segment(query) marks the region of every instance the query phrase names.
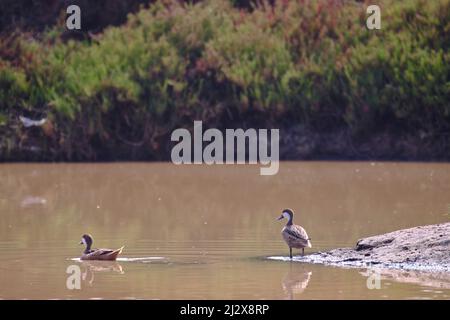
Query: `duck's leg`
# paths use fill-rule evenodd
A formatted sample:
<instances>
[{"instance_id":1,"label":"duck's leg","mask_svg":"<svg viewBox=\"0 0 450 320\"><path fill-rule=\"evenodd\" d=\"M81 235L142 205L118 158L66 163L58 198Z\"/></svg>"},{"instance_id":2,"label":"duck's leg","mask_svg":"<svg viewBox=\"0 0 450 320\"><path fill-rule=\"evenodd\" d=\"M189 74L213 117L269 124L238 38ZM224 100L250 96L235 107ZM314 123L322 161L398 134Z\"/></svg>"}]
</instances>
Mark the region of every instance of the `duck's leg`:
<instances>
[{"instance_id":1,"label":"duck's leg","mask_svg":"<svg viewBox=\"0 0 450 320\"><path fill-rule=\"evenodd\" d=\"M292 249L293 248L289 247L290 253L290 259L292 259Z\"/></svg>"},{"instance_id":2,"label":"duck's leg","mask_svg":"<svg viewBox=\"0 0 450 320\"><path fill-rule=\"evenodd\" d=\"M302 248L302 256L304 256L304 248Z\"/></svg>"}]
</instances>

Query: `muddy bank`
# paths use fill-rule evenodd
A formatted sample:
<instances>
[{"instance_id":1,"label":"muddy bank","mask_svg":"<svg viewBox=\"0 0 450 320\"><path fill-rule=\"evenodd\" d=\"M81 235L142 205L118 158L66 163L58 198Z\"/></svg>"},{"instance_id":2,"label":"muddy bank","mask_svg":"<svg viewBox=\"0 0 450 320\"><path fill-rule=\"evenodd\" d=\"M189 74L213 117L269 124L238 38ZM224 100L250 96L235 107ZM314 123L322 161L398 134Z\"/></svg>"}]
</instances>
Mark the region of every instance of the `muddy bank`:
<instances>
[{"instance_id":1,"label":"muddy bank","mask_svg":"<svg viewBox=\"0 0 450 320\"><path fill-rule=\"evenodd\" d=\"M325 252L319 252L308 255L304 257L297 257L293 259L303 262L318 263L337 266L362 267L373 266L381 268L442 272L446 273L450 272L450 222L448 223L423 226L400 230L380 235L359 239L354 248L340 248Z\"/></svg>"}]
</instances>

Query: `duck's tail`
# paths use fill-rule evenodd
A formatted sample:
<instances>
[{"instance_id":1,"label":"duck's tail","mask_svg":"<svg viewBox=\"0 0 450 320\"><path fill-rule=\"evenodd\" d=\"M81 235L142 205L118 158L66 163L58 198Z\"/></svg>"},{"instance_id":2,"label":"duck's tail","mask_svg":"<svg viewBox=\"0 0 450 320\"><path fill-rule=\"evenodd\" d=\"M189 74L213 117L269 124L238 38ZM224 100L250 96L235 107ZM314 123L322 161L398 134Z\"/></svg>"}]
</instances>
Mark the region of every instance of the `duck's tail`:
<instances>
[{"instance_id":1,"label":"duck's tail","mask_svg":"<svg viewBox=\"0 0 450 320\"><path fill-rule=\"evenodd\" d=\"M122 246L122 247L116 250L115 252L119 252L117 254L123 253L122 252L125 246Z\"/></svg>"},{"instance_id":2,"label":"duck's tail","mask_svg":"<svg viewBox=\"0 0 450 320\"><path fill-rule=\"evenodd\" d=\"M110 254L111 259L114 260L116 259L118 255L122 253L122 251L124 248L124 246L122 246L122 247L114 251Z\"/></svg>"},{"instance_id":3,"label":"duck's tail","mask_svg":"<svg viewBox=\"0 0 450 320\"><path fill-rule=\"evenodd\" d=\"M312 247L312 243L311 243L310 239L308 239L307 246L307 247L311 248Z\"/></svg>"}]
</instances>

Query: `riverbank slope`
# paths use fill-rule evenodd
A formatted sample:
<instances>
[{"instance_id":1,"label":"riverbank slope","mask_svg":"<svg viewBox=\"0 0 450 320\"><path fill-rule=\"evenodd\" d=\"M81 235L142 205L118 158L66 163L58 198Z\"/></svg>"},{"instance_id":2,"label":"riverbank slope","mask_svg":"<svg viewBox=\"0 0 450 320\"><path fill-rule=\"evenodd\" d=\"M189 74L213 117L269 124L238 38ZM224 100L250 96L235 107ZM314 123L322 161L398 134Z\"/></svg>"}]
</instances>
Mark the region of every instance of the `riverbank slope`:
<instances>
[{"instance_id":1,"label":"riverbank slope","mask_svg":"<svg viewBox=\"0 0 450 320\"><path fill-rule=\"evenodd\" d=\"M399 230L392 232L360 239L353 248L341 248L335 249L325 252L318 252L302 257L294 258L299 261L346 267L360 267L375 266L381 268L386 268L429 271L450 272L450 222L441 224L422 226L406 229Z\"/></svg>"}]
</instances>

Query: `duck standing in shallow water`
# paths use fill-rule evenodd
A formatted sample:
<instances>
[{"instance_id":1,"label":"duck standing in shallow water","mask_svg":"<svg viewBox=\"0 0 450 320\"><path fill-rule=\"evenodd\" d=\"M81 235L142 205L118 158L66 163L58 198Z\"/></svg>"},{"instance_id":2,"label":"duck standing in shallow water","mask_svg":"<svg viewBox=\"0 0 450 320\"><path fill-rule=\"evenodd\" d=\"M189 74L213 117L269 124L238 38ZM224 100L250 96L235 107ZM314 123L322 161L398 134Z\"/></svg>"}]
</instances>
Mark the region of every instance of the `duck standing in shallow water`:
<instances>
[{"instance_id":1,"label":"duck standing in shallow water","mask_svg":"<svg viewBox=\"0 0 450 320\"><path fill-rule=\"evenodd\" d=\"M286 218L288 221L286 225L282 230L282 235L285 241L289 247L290 253L290 257L292 260L292 248L297 248L302 249L302 257L304 254L304 248L307 247L311 248L312 246L309 238L304 228L298 225L293 225L293 214L294 216L293 210L289 209L284 209L281 216L277 219L280 220Z\"/></svg>"},{"instance_id":2,"label":"duck standing in shallow water","mask_svg":"<svg viewBox=\"0 0 450 320\"><path fill-rule=\"evenodd\" d=\"M101 260L112 261L116 260L117 256L121 253L124 247L122 247L116 250L108 249L91 249L92 244L93 240L92 236L88 234L83 234L80 244L84 244L86 247L80 259L83 260Z\"/></svg>"}]
</instances>

